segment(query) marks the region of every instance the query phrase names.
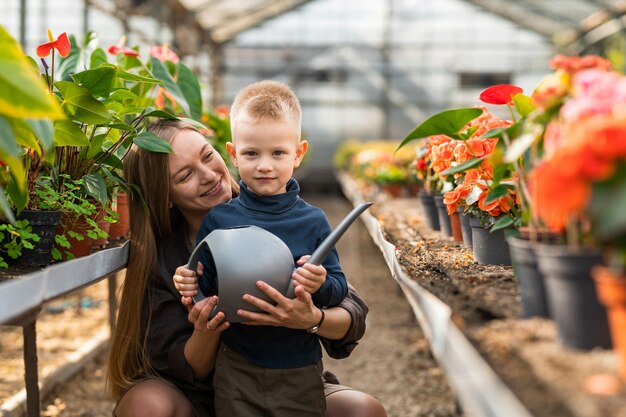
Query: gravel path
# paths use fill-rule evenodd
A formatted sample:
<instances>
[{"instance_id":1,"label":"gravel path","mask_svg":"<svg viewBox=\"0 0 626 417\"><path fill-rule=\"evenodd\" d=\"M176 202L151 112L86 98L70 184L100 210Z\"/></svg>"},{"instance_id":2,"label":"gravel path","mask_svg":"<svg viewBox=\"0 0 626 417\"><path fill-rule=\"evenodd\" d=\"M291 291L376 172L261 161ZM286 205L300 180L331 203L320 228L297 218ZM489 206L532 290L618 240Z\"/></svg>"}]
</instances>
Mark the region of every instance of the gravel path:
<instances>
[{"instance_id":1,"label":"gravel path","mask_svg":"<svg viewBox=\"0 0 626 417\"><path fill-rule=\"evenodd\" d=\"M390 417L456 416L453 396L440 369L430 355L427 343L399 287L392 278L381 254L360 222L356 222L343 237L338 246L345 274L367 302L370 308L367 333L358 347L348 359L337 361L325 357L325 367L337 374L342 383L366 391L379 399L384 405ZM45 416L109 416L114 404L104 395L104 357L99 357L80 374L63 386L53 391L43 407ZM338 194L331 197L306 196L307 201L324 209L327 213L332 225L336 225L351 208L350 204Z\"/></svg>"}]
</instances>

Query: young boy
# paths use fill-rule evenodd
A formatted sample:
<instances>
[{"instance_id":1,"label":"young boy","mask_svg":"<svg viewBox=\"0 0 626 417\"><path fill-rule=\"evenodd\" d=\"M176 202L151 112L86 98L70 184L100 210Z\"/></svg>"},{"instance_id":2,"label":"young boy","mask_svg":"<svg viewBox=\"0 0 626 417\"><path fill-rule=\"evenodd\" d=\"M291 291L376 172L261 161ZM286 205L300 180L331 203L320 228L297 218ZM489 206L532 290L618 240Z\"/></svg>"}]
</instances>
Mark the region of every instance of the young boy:
<instances>
[{"instance_id":1,"label":"young boy","mask_svg":"<svg viewBox=\"0 0 626 417\"><path fill-rule=\"evenodd\" d=\"M299 166L308 148L307 141L301 139L301 110L298 99L288 86L275 81L263 81L249 85L238 93L231 108L232 143L227 143L227 150L241 177L239 196L227 203L214 207L204 220L197 237L198 242L215 229L245 225L255 225L271 232L283 240L301 265L293 275L294 285L300 285L311 294L315 305L321 308L339 305L347 293L347 283L340 266L337 253L334 249L321 266L301 263L301 257L312 253L332 230L323 211L308 204L299 197L299 185L292 176L294 168ZM315 332L324 319L323 310L320 322L308 331L270 326L248 326L244 324L232 324L222 335L222 342L216 362L214 379L216 412L219 417L252 416L325 416L325 401L322 379L321 348ZM204 269L202 288L210 293L216 291L215 266L207 252L203 258ZM259 271L259 280L263 280L263 271Z\"/></svg>"}]
</instances>

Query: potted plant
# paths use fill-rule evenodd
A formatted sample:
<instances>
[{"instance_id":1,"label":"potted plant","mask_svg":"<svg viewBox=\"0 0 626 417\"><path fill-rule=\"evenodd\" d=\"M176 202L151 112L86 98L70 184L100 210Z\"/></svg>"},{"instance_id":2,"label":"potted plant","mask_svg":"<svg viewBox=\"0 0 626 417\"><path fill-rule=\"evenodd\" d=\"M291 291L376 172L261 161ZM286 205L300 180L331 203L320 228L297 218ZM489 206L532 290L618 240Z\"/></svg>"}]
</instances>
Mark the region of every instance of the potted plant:
<instances>
[{"instance_id":1,"label":"potted plant","mask_svg":"<svg viewBox=\"0 0 626 417\"><path fill-rule=\"evenodd\" d=\"M567 57L557 56L552 63L561 82L555 85L553 77L540 85L534 97L539 109L533 123L543 125L543 154L529 175L529 187L534 215L552 231L564 235L565 245L542 245L537 255L540 268L546 277L551 314L557 322L560 336L564 344L585 349L597 346L611 347L606 312L598 301L591 273L609 253L607 260L614 270L624 271L622 242L626 228L626 218L620 205L625 195L624 166L626 159L626 120L619 111L626 105L626 96L620 92L626 87L626 78L621 74L611 71L609 62L599 57Z\"/></svg>"}]
</instances>

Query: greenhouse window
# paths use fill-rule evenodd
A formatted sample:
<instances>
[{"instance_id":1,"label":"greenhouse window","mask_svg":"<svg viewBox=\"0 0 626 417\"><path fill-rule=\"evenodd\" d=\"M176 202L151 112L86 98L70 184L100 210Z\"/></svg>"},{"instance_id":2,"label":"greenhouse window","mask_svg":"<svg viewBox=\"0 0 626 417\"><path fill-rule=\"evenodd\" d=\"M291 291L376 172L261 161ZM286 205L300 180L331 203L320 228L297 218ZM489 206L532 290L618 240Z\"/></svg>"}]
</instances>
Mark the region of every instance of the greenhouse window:
<instances>
[{"instance_id":1,"label":"greenhouse window","mask_svg":"<svg viewBox=\"0 0 626 417\"><path fill-rule=\"evenodd\" d=\"M460 88L470 89L473 88L483 88L500 84L511 84L511 74L507 72L461 72L459 75L459 82Z\"/></svg>"}]
</instances>

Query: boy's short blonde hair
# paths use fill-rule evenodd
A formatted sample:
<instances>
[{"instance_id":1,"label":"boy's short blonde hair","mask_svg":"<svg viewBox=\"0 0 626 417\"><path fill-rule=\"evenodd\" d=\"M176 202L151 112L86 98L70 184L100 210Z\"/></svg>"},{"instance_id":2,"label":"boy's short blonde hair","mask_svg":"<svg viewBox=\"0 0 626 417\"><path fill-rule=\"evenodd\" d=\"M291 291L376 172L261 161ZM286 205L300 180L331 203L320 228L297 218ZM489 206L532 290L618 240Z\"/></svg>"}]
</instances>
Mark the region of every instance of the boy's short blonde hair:
<instances>
[{"instance_id":1,"label":"boy's short blonde hair","mask_svg":"<svg viewBox=\"0 0 626 417\"><path fill-rule=\"evenodd\" d=\"M302 114L300 104L297 97L290 87L283 83L275 81L265 80L248 85L239 91L232 104L230 113L231 121L231 129L234 137L238 119L245 112L256 121L261 121L265 120L276 121L289 120L293 121L299 134L301 127L301 122Z\"/></svg>"}]
</instances>

